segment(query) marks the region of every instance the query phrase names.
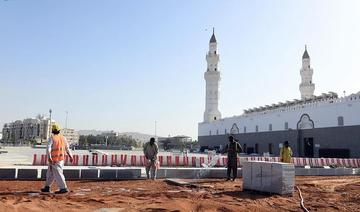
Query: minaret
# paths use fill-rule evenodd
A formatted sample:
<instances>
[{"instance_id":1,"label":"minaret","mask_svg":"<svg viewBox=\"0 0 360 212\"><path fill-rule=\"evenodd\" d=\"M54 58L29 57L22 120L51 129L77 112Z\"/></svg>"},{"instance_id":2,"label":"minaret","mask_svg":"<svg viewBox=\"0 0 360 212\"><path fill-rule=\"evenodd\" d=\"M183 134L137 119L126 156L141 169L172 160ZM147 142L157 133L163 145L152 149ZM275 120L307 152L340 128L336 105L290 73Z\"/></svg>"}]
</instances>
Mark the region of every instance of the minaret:
<instances>
[{"instance_id":1,"label":"minaret","mask_svg":"<svg viewBox=\"0 0 360 212\"><path fill-rule=\"evenodd\" d=\"M301 95L301 99L304 99L313 97L315 88L315 84L313 83L312 82L313 69L310 66L310 60L309 53L308 55L306 44L305 46L305 50L302 57L302 67L300 71L301 78L301 82L299 86L299 88Z\"/></svg>"},{"instance_id":2,"label":"minaret","mask_svg":"<svg viewBox=\"0 0 360 212\"><path fill-rule=\"evenodd\" d=\"M220 73L218 70L219 54L217 54L217 43L213 28L213 33L210 40L209 45L209 50L206 56L207 64L207 71L203 74L206 81L206 102L204 116L204 122L212 122L221 119L221 114L218 109L219 89Z\"/></svg>"}]
</instances>

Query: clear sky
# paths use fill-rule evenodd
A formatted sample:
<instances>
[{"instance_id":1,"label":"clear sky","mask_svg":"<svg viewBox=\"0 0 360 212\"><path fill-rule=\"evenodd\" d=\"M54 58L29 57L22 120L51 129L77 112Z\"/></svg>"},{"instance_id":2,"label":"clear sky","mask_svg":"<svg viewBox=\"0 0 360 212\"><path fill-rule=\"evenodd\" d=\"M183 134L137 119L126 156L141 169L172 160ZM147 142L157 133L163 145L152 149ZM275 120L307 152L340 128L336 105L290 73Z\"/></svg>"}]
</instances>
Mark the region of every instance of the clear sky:
<instances>
[{"instance_id":1,"label":"clear sky","mask_svg":"<svg viewBox=\"0 0 360 212\"><path fill-rule=\"evenodd\" d=\"M242 114L243 109L300 98L299 90L301 59L306 43L314 72L315 94L331 91L348 94L360 91L360 1L332 1L328 0L278 1L214 1L210 0L196 1L164 0L160 1L76 0L49 1L43 0L0 0L0 124L47 113L52 107L54 118L63 126L65 121L65 111L69 111L68 126L77 129L94 129L154 133L154 121L157 120L157 133L162 136L184 134L197 138L197 123L202 121L205 104L205 83L203 76L206 66L205 58L211 33L211 27L215 27L220 57L219 69L222 74L219 106L223 117Z\"/></svg>"}]
</instances>

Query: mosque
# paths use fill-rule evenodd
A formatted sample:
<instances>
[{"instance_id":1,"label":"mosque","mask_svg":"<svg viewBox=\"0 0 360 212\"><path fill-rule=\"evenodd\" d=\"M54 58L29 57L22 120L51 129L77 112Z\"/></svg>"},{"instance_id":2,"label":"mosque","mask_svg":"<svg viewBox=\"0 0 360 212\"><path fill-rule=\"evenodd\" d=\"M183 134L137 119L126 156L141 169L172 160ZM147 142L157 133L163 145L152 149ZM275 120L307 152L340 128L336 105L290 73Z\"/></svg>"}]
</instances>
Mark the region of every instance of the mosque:
<instances>
[{"instance_id":1,"label":"mosque","mask_svg":"<svg viewBox=\"0 0 360 212\"><path fill-rule=\"evenodd\" d=\"M218 67L219 57L217 50L217 41L213 31L209 44L209 50L206 56L207 67L204 77L206 82L206 97L205 109L203 121L198 124L198 140L202 150L209 149L221 149L228 141L228 136L233 135L240 143L247 154L261 154L279 155L279 151L284 141L289 141L295 156L304 157L336 157L341 158L360 157L360 92L346 96L340 97L335 92L324 93L320 95L314 95L315 85L312 79L313 69L310 65L310 57L306 47L302 57L302 66L300 70L301 80L299 87L301 98L243 110L243 114L237 116L222 118L221 113L218 108L219 94L220 71Z\"/></svg>"}]
</instances>

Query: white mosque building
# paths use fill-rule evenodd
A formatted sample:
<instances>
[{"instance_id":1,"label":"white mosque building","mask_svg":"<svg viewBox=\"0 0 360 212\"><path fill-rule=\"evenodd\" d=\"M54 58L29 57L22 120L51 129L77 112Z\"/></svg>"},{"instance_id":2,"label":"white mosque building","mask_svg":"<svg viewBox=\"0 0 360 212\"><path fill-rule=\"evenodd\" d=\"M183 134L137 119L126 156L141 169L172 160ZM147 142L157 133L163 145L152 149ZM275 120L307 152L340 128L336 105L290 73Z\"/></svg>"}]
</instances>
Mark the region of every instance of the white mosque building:
<instances>
[{"instance_id":1,"label":"white mosque building","mask_svg":"<svg viewBox=\"0 0 360 212\"><path fill-rule=\"evenodd\" d=\"M217 50L217 42L214 32L210 38L209 50L206 56L207 64L207 69L204 75L206 82L206 99L204 117L203 122L198 124L198 139L202 150L207 149L215 149L220 148L228 142L228 136L232 133L244 148L247 154L259 154L268 153L271 155L279 155L279 149L284 141L289 141L295 156L312 157L360 157L360 92L346 96L340 98L335 92L324 93L320 95L314 95L315 85L312 80L313 70L310 64L310 57L306 48L302 58L302 66L300 70L301 80L299 87L301 98L244 110L242 115L224 118L222 118L218 108L219 92L220 71L218 67L219 57Z\"/></svg>"}]
</instances>

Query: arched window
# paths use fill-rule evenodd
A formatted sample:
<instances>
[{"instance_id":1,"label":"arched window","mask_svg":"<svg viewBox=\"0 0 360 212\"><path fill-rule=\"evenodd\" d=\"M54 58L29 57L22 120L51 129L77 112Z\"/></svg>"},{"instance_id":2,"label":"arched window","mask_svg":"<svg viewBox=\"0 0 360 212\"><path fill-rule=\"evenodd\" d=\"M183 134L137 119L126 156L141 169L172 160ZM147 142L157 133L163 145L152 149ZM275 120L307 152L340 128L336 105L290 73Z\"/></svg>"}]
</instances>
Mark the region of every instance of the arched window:
<instances>
[{"instance_id":1,"label":"arched window","mask_svg":"<svg viewBox=\"0 0 360 212\"><path fill-rule=\"evenodd\" d=\"M269 131L272 131L272 124L269 124Z\"/></svg>"},{"instance_id":2,"label":"arched window","mask_svg":"<svg viewBox=\"0 0 360 212\"><path fill-rule=\"evenodd\" d=\"M344 126L344 120L343 116L339 116L338 119L338 126Z\"/></svg>"},{"instance_id":3,"label":"arched window","mask_svg":"<svg viewBox=\"0 0 360 212\"><path fill-rule=\"evenodd\" d=\"M227 129L225 129L224 133L227 134Z\"/></svg>"},{"instance_id":4,"label":"arched window","mask_svg":"<svg viewBox=\"0 0 360 212\"><path fill-rule=\"evenodd\" d=\"M219 130L216 130L216 135L220 134L219 133Z\"/></svg>"},{"instance_id":5,"label":"arched window","mask_svg":"<svg viewBox=\"0 0 360 212\"><path fill-rule=\"evenodd\" d=\"M246 126L244 126L244 133L246 133Z\"/></svg>"},{"instance_id":6,"label":"arched window","mask_svg":"<svg viewBox=\"0 0 360 212\"><path fill-rule=\"evenodd\" d=\"M211 129L209 132L209 135L211 135Z\"/></svg>"}]
</instances>

